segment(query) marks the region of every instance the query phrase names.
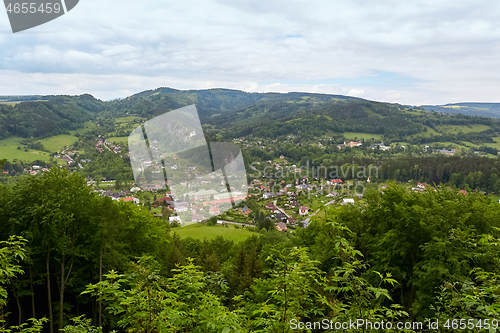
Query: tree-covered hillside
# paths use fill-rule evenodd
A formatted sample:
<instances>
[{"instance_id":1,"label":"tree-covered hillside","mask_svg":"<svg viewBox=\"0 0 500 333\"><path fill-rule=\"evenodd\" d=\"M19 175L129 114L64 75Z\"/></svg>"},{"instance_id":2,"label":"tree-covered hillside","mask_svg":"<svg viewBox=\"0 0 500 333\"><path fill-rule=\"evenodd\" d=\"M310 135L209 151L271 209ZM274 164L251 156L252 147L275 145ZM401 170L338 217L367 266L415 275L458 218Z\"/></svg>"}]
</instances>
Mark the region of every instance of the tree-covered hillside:
<instances>
[{"instance_id":1,"label":"tree-covered hillside","mask_svg":"<svg viewBox=\"0 0 500 333\"><path fill-rule=\"evenodd\" d=\"M38 138L52 136L60 134L76 129L81 128L86 121L95 119L97 113L103 110L103 103L89 95L82 95L80 96L49 96L43 97L39 100L13 102L11 101L0 103L0 139L6 138L12 136L27 138L31 137Z\"/></svg>"},{"instance_id":2,"label":"tree-covered hillside","mask_svg":"<svg viewBox=\"0 0 500 333\"><path fill-rule=\"evenodd\" d=\"M497 328L500 311L499 268L500 206L480 193L464 194L449 188L430 188L422 192L413 192L400 185L390 185L382 192L376 190L368 191L363 205L331 206L313 218L310 226L291 233L260 230L247 240L236 243L220 238L208 241L177 237L176 230L167 221L153 218L145 208L99 196L92 192L81 175L54 168L43 175L32 177L27 176L10 185L0 185L0 270L0 331L29 333L58 331L81 333L116 332L311 332L304 325L321 321L326 318L329 325L362 319L366 322L415 323L439 319L442 328L440 332L452 331L463 323L457 320L463 317L468 332L493 331L484 327ZM404 330L394 326L384 332L422 332L417 325ZM364 326L348 327L343 332L373 332ZM22 324L32 322L23 329L9 330L9 326ZM334 330L335 326L320 327Z\"/></svg>"},{"instance_id":3,"label":"tree-covered hillside","mask_svg":"<svg viewBox=\"0 0 500 333\"><path fill-rule=\"evenodd\" d=\"M462 114L481 117L500 118L500 103L452 103L454 104L438 105L425 105L421 107L427 110L440 112L454 114Z\"/></svg>"},{"instance_id":4,"label":"tree-covered hillside","mask_svg":"<svg viewBox=\"0 0 500 333\"><path fill-rule=\"evenodd\" d=\"M67 96L50 96L27 102L0 102L0 120L1 138L12 136L40 138L59 134L82 127L85 121L92 120L97 123L108 123L114 119L129 116L134 116L146 120L174 109L192 104L196 105L207 134L230 139L235 137L248 136L275 138L290 135L299 135L308 139L325 135L335 136L348 132L363 133L382 136L384 141L402 141L414 144L423 144L433 142L457 142L462 141L479 145L486 143L494 144L500 132L500 121L457 114L449 115L425 111L421 109L396 104L382 103L344 96L302 93L279 94L275 93L248 93L234 90L220 89L182 91L168 88L160 88L155 90L145 91L127 98L108 102L99 101L88 95L71 97ZM127 133L119 133L125 137Z\"/></svg>"}]
</instances>

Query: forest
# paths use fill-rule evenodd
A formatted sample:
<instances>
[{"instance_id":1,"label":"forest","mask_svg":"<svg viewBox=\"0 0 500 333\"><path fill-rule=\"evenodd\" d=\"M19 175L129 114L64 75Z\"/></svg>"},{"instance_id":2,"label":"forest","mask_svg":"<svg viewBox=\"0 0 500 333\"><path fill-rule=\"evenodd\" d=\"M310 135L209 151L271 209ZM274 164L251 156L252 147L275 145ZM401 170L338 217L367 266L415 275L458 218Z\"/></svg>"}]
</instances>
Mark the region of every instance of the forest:
<instances>
[{"instance_id":1,"label":"forest","mask_svg":"<svg viewBox=\"0 0 500 333\"><path fill-rule=\"evenodd\" d=\"M389 184L383 192L372 190L366 192L364 204L331 207L315 217L310 226L291 233L261 230L248 240L236 243L220 238L210 241L179 238L167 221L152 217L145 208L99 196L92 191L81 174L55 168L41 175L20 177L14 182L0 186L0 299L0 332L291 332L293 322L319 322L325 318L334 322L343 322L359 318L385 322L464 319L467 325L464 331L487 331L498 323L500 308L500 205L479 192L461 193L452 187L438 186L423 192L412 192L403 185ZM343 330L348 332L371 331L364 328ZM384 331L415 331L394 329ZM299 331L315 331L305 328Z\"/></svg>"}]
</instances>

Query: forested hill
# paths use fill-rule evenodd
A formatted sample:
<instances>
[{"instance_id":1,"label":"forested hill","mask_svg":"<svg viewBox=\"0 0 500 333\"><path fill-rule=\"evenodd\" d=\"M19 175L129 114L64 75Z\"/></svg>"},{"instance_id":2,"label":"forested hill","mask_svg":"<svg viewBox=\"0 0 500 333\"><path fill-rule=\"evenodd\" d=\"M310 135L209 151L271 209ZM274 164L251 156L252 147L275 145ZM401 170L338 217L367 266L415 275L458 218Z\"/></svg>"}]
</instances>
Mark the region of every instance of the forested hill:
<instances>
[{"instance_id":1,"label":"forested hill","mask_svg":"<svg viewBox=\"0 0 500 333\"><path fill-rule=\"evenodd\" d=\"M474 116L496 118L500 118L500 103L453 103L455 104L437 105L426 105L422 106L423 109L453 114L464 114Z\"/></svg>"},{"instance_id":2,"label":"forested hill","mask_svg":"<svg viewBox=\"0 0 500 333\"><path fill-rule=\"evenodd\" d=\"M104 103L96 99L89 95L82 95L80 96L47 96L32 98L0 98L0 139L12 136L25 137L23 138L33 137L37 138L50 136L59 134L82 127L85 122L91 120L95 119L98 113L104 110Z\"/></svg>"},{"instance_id":3,"label":"forested hill","mask_svg":"<svg viewBox=\"0 0 500 333\"><path fill-rule=\"evenodd\" d=\"M346 132L361 132L384 138L385 141L397 140L415 143L464 140L472 143L492 142L500 134L500 121L457 114L453 115L431 112L415 107L404 106L397 104L375 102L346 96L304 93L248 93L235 90L221 89L199 90L178 90L167 88L145 91L123 99L105 102L96 99L89 95L73 96L36 96L0 99L0 139L10 136L39 138L60 134L83 127L85 122L99 119L103 122L126 116L135 116L145 120L173 109L196 103L202 121L208 131L213 128L219 136L227 139L251 135L258 137L278 138L289 135L298 135L312 138L325 135L332 136Z\"/></svg>"},{"instance_id":4,"label":"forested hill","mask_svg":"<svg viewBox=\"0 0 500 333\"><path fill-rule=\"evenodd\" d=\"M113 118L134 115L146 120L170 110L190 104L196 104L207 134L229 139L251 135L273 139L291 135L295 135L305 138L317 138L323 136L340 137L347 132L359 133L365 137L381 138L386 142L406 142L414 144L425 144L435 142L465 142L472 146L495 144L495 139L500 133L500 121L458 114L454 115L432 112L416 107L377 102L346 96L292 92L287 94L271 93L248 93L236 90L220 89L182 91L168 88L161 88L142 92L124 99L113 101L106 104L106 113L108 118Z\"/></svg>"}]
</instances>

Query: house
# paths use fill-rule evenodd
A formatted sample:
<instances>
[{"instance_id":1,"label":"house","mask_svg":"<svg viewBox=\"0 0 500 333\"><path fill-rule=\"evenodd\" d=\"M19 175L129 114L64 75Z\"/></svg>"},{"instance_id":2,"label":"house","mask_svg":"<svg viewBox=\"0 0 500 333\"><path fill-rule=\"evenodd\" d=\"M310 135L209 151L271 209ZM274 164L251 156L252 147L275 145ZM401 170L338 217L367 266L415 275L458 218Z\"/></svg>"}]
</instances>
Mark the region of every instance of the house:
<instances>
[{"instance_id":1,"label":"house","mask_svg":"<svg viewBox=\"0 0 500 333\"><path fill-rule=\"evenodd\" d=\"M304 216L308 214L310 209L309 207L305 206L301 206L299 209L299 215Z\"/></svg>"},{"instance_id":2,"label":"house","mask_svg":"<svg viewBox=\"0 0 500 333\"><path fill-rule=\"evenodd\" d=\"M243 207L241 211L243 215L244 213L244 215L248 215L253 211L246 206L244 207Z\"/></svg>"},{"instance_id":3,"label":"house","mask_svg":"<svg viewBox=\"0 0 500 333\"><path fill-rule=\"evenodd\" d=\"M141 188L139 187L132 187L130 190L130 192L135 193L141 191Z\"/></svg>"},{"instance_id":4,"label":"house","mask_svg":"<svg viewBox=\"0 0 500 333\"><path fill-rule=\"evenodd\" d=\"M357 147L362 146L362 143L355 141L351 141L347 143L344 143L344 146L352 148L353 147Z\"/></svg>"},{"instance_id":5,"label":"house","mask_svg":"<svg viewBox=\"0 0 500 333\"><path fill-rule=\"evenodd\" d=\"M278 221L285 222L287 221L287 216L284 214L280 212L276 214L275 217Z\"/></svg>"},{"instance_id":6,"label":"house","mask_svg":"<svg viewBox=\"0 0 500 333\"><path fill-rule=\"evenodd\" d=\"M268 202L266 205L266 208L269 209L273 210L275 207L275 206L272 202Z\"/></svg>"},{"instance_id":7,"label":"house","mask_svg":"<svg viewBox=\"0 0 500 333\"><path fill-rule=\"evenodd\" d=\"M121 200L121 201L126 202L132 202L138 205L140 202L140 200L134 197L126 197Z\"/></svg>"},{"instance_id":8,"label":"house","mask_svg":"<svg viewBox=\"0 0 500 333\"><path fill-rule=\"evenodd\" d=\"M456 153L456 150L454 149L449 150L447 149L441 149L440 148L439 153L447 155L452 156Z\"/></svg>"},{"instance_id":9,"label":"house","mask_svg":"<svg viewBox=\"0 0 500 333\"><path fill-rule=\"evenodd\" d=\"M343 182L343 180L341 179L333 179L329 181L331 182L330 183L335 185L336 184L342 184Z\"/></svg>"},{"instance_id":10,"label":"house","mask_svg":"<svg viewBox=\"0 0 500 333\"><path fill-rule=\"evenodd\" d=\"M460 194L466 195L469 193L467 191L462 189L462 190L459 191Z\"/></svg>"},{"instance_id":11,"label":"house","mask_svg":"<svg viewBox=\"0 0 500 333\"><path fill-rule=\"evenodd\" d=\"M369 147L373 150L379 149L377 150L386 151L391 149L391 147L389 146L387 146L383 144L376 144Z\"/></svg>"},{"instance_id":12,"label":"house","mask_svg":"<svg viewBox=\"0 0 500 333\"><path fill-rule=\"evenodd\" d=\"M350 204L354 204L355 203L354 199L350 198L344 198L341 204L344 205Z\"/></svg>"},{"instance_id":13,"label":"house","mask_svg":"<svg viewBox=\"0 0 500 333\"><path fill-rule=\"evenodd\" d=\"M304 184L301 184L296 186L297 190L304 190L304 191L309 189L308 185Z\"/></svg>"},{"instance_id":14,"label":"house","mask_svg":"<svg viewBox=\"0 0 500 333\"><path fill-rule=\"evenodd\" d=\"M285 223L281 222L280 222L276 224L276 229L281 232L285 232L287 231L287 227Z\"/></svg>"},{"instance_id":15,"label":"house","mask_svg":"<svg viewBox=\"0 0 500 333\"><path fill-rule=\"evenodd\" d=\"M168 203L168 204L173 202L173 201L172 197L168 196L164 196L166 197L161 197L156 199L156 202L161 203Z\"/></svg>"},{"instance_id":16,"label":"house","mask_svg":"<svg viewBox=\"0 0 500 333\"><path fill-rule=\"evenodd\" d=\"M417 188L421 189L425 189L428 185L427 183L418 183L417 186Z\"/></svg>"},{"instance_id":17,"label":"house","mask_svg":"<svg viewBox=\"0 0 500 333\"><path fill-rule=\"evenodd\" d=\"M180 224L181 222L181 218L178 216L170 216L169 218L169 222L171 223L176 222Z\"/></svg>"},{"instance_id":18,"label":"house","mask_svg":"<svg viewBox=\"0 0 500 333\"><path fill-rule=\"evenodd\" d=\"M263 194L263 198L265 199L269 199L275 196L274 193L268 192L267 192Z\"/></svg>"}]
</instances>

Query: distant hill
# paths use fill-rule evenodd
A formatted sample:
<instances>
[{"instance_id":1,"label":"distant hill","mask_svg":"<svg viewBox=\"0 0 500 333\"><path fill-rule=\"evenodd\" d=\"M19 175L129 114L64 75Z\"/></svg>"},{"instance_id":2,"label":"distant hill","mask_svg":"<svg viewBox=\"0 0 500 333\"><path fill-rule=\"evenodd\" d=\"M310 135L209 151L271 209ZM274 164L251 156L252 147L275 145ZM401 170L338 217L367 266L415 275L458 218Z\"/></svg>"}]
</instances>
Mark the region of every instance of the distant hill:
<instances>
[{"instance_id":1,"label":"distant hill","mask_svg":"<svg viewBox=\"0 0 500 333\"><path fill-rule=\"evenodd\" d=\"M27 138L32 137L37 138L51 136L67 132L66 131L81 128L86 121L95 119L97 113L104 110L104 103L96 99L90 95L83 95L79 96L26 96L4 97L0 98L0 139L12 136Z\"/></svg>"},{"instance_id":2,"label":"distant hill","mask_svg":"<svg viewBox=\"0 0 500 333\"><path fill-rule=\"evenodd\" d=\"M493 118L500 118L500 103L453 103L455 104L437 105L425 105L421 108L431 111L435 111L453 114L464 114L474 116L486 117Z\"/></svg>"},{"instance_id":3,"label":"distant hill","mask_svg":"<svg viewBox=\"0 0 500 333\"><path fill-rule=\"evenodd\" d=\"M26 101L42 100L44 99L43 96L39 95L26 95L22 96L0 96L0 103L3 102L14 102L12 103Z\"/></svg>"},{"instance_id":4,"label":"distant hill","mask_svg":"<svg viewBox=\"0 0 500 333\"><path fill-rule=\"evenodd\" d=\"M90 120L100 124L99 130L102 135L117 137L126 137L132 128L142 121L186 105L196 104L207 135L228 140L233 138L252 135L256 137L278 138L293 135L311 140L321 136L340 137L348 131L354 137L378 138L388 142L404 142L416 144L435 142L454 142L463 141L472 146L479 146L485 143L496 146L500 133L500 120L472 117L455 112L448 114L426 111L456 110L460 107L445 106L421 108L396 104L376 102L347 96L293 92L284 94L276 93L249 93L230 89L178 90L167 87L142 92L123 99L106 102L101 101L89 95L73 96L20 96L0 97L0 139L8 137L39 138L61 134L82 127ZM464 103L459 106L476 110L480 106L484 109L493 110L493 104Z\"/></svg>"}]
</instances>

